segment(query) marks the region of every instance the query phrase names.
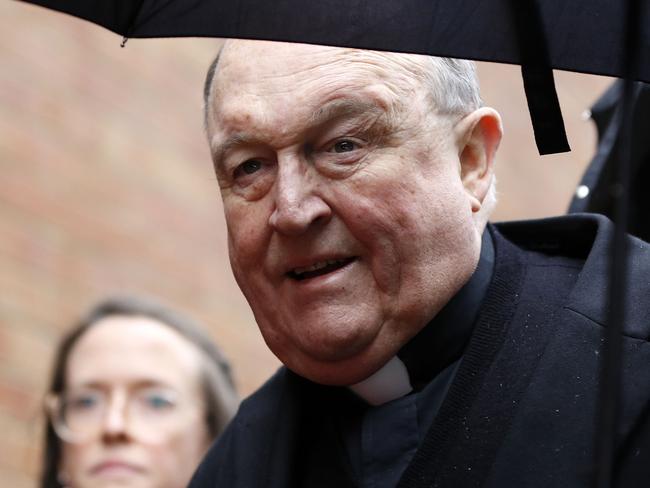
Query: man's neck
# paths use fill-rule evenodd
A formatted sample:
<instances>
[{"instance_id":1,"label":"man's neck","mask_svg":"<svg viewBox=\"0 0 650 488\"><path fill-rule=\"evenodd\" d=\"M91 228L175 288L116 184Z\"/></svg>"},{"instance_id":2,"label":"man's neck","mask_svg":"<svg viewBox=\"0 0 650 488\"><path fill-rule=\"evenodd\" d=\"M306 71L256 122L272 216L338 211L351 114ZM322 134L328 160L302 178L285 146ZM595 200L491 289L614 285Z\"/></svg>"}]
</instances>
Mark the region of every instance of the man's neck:
<instances>
[{"instance_id":1,"label":"man's neck","mask_svg":"<svg viewBox=\"0 0 650 488\"><path fill-rule=\"evenodd\" d=\"M381 368L368 378L348 388L371 405L376 406L395 399L422 388L442 370L460 357L471 335L475 321L492 277L495 253L491 236L487 230L483 233L480 259L475 271L468 281L434 318L390 360Z\"/></svg>"}]
</instances>

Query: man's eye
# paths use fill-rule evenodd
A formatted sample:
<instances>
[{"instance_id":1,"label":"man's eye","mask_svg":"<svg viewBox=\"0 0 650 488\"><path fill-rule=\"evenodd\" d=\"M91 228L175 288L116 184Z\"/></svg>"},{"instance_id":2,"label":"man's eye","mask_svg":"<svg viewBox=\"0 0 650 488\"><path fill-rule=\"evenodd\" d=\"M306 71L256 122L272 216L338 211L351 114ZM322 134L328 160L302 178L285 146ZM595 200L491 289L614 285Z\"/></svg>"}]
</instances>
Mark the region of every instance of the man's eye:
<instances>
[{"instance_id":1,"label":"man's eye","mask_svg":"<svg viewBox=\"0 0 650 488\"><path fill-rule=\"evenodd\" d=\"M355 150L358 146L353 142L349 140L341 140L334 144L333 149L334 152L339 153L349 152Z\"/></svg>"},{"instance_id":2,"label":"man's eye","mask_svg":"<svg viewBox=\"0 0 650 488\"><path fill-rule=\"evenodd\" d=\"M234 175L236 177L241 176L244 174L249 175L254 173L260 170L262 166L261 162L257 160L248 160L239 165L235 170Z\"/></svg>"}]
</instances>

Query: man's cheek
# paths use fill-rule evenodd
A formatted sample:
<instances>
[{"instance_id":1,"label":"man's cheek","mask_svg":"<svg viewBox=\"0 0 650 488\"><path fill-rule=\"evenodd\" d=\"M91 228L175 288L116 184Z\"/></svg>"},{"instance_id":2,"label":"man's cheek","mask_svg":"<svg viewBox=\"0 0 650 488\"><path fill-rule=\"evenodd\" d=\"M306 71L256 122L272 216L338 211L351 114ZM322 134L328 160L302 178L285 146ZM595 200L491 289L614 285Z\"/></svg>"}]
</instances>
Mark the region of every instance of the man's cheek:
<instances>
[{"instance_id":1,"label":"man's cheek","mask_svg":"<svg viewBox=\"0 0 650 488\"><path fill-rule=\"evenodd\" d=\"M260 248L263 244L263 226L257 220L251 219L243 215L232 215L227 215L228 230L229 248L230 254L251 255L262 250Z\"/></svg>"}]
</instances>

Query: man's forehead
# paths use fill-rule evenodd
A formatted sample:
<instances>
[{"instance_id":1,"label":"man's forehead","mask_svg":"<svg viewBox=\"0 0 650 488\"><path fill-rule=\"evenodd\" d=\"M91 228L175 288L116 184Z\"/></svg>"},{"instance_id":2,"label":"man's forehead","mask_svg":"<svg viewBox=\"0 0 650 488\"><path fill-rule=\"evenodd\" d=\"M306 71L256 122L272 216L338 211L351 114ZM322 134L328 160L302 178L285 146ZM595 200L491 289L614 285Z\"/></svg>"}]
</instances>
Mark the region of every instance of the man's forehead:
<instances>
[{"instance_id":1,"label":"man's forehead","mask_svg":"<svg viewBox=\"0 0 650 488\"><path fill-rule=\"evenodd\" d=\"M415 93L423 85L425 59L421 56L322 46L264 41L237 41L227 41L221 54L209 104L207 127L217 128L211 123L219 121L217 125L224 129L224 124L234 129L248 126L254 120L265 120L272 125L279 114L284 114L283 124L300 121L295 118L300 114L314 111L332 99L354 96L365 97L373 103L395 113L402 107L416 100Z\"/></svg>"},{"instance_id":2,"label":"man's forehead","mask_svg":"<svg viewBox=\"0 0 650 488\"><path fill-rule=\"evenodd\" d=\"M327 53L332 54L352 51L355 49L328 46L274 41L256 40L248 40L230 39L225 42L221 51L221 57L225 60L236 59L240 59L245 56L260 63L269 58L290 58L303 55L325 54Z\"/></svg>"},{"instance_id":3,"label":"man's forehead","mask_svg":"<svg viewBox=\"0 0 650 488\"><path fill-rule=\"evenodd\" d=\"M246 84L255 84L258 88L271 87L276 79L281 79L283 83L316 81L320 80L327 81L328 76L345 75L356 81L380 79L392 85L407 84L413 85L413 81L420 82L426 76L427 66L426 57L417 55L381 52L348 48L267 41L228 40L221 51L219 63L215 77L216 89L230 90Z\"/></svg>"}]
</instances>

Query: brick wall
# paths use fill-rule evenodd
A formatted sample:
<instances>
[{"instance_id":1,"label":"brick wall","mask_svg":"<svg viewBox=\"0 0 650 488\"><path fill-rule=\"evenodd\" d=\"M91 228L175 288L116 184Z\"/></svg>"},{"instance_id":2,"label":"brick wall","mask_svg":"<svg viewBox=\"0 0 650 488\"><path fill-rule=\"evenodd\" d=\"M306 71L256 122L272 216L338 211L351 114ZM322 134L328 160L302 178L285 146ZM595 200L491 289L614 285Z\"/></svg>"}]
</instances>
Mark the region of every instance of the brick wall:
<instances>
[{"instance_id":1,"label":"brick wall","mask_svg":"<svg viewBox=\"0 0 650 488\"><path fill-rule=\"evenodd\" d=\"M119 49L120 38L95 26L17 2L1 2L0 13L0 365L0 485L14 488L33 487L40 445L40 403L45 387L53 350L61 333L90 303L108 293L131 291L156 296L201 320L235 364L237 382L243 394L253 391L278 364L262 343L251 315L232 278L228 263L220 197L201 129L201 87L205 70L217 48L216 40L129 41L125 49Z\"/></svg>"},{"instance_id":2,"label":"brick wall","mask_svg":"<svg viewBox=\"0 0 650 488\"><path fill-rule=\"evenodd\" d=\"M45 387L53 350L61 333L89 304L108 293L131 291L156 296L200 320L233 361L241 393L251 393L279 364L266 349L229 270L220 198L201 129L201 90L204 73L218 45L216 40L132 40L121 50L119 37L91 24L17 2L1 2L0 11L0 368L0 485L21 488L35 486L41 435L40 403ZM608 81L579 75L560 74L560 95L575 153L541 159L536 155L517 68L481 65L485 99L503 112L507 136L502 148L499 164L501 202L496 218L519 218L563 212L593 146L592 128L579 121L579 115Z\"/></svg>"}]
</instances>

